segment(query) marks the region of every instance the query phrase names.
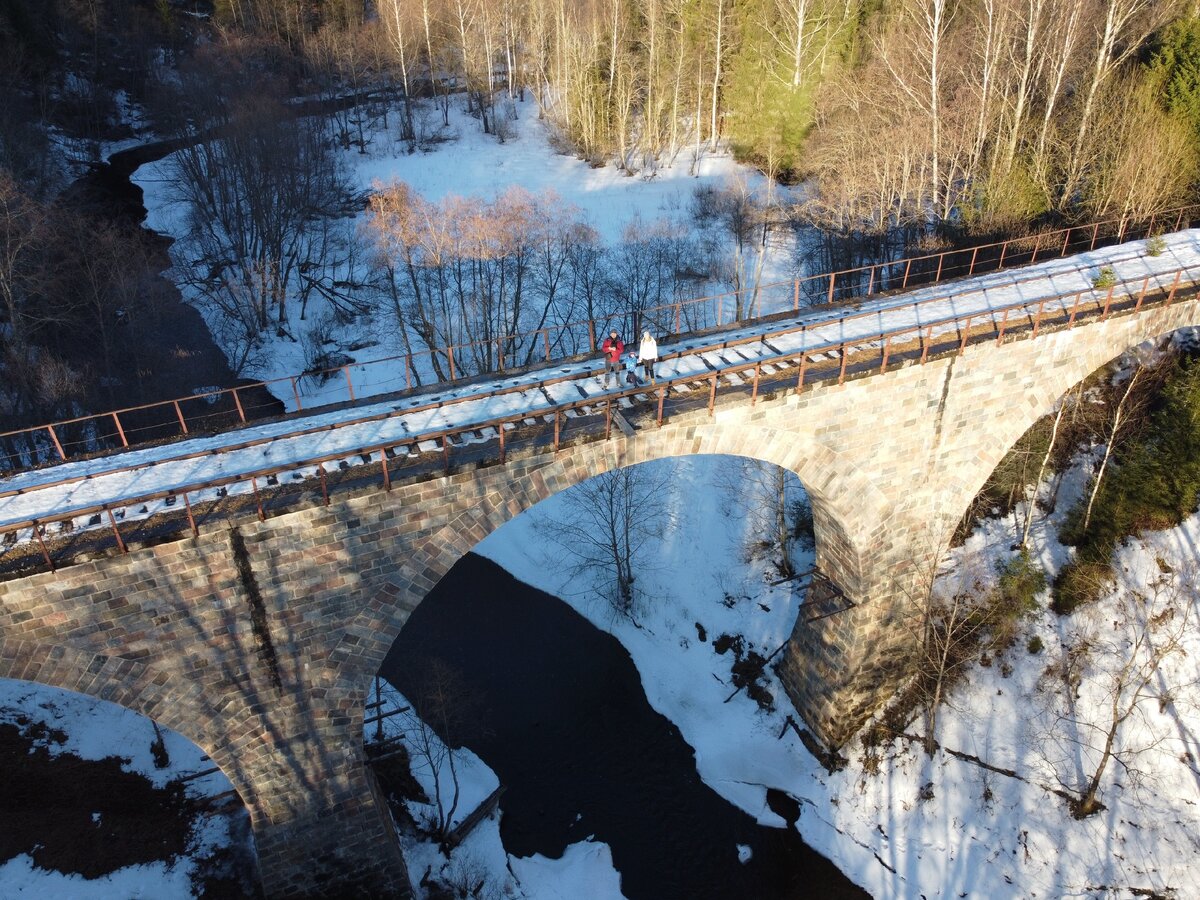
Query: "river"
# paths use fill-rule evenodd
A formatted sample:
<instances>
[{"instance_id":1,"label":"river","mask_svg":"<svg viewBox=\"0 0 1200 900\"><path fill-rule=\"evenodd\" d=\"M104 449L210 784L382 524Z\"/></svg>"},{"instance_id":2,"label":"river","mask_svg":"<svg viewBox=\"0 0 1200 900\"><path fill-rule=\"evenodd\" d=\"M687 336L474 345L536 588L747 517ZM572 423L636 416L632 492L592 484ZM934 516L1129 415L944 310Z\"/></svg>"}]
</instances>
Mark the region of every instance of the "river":
<instances>
[{"instance_id":1,"label":"river","mask_svg":"<svg viewBox=\"0 0 1200 900\"><path fill-rule=\"evenodd\" d=\"M381 668L381 674L407 696L418 695L423 668L434 658L453 669L476 714L468 744L496 773L506 790L501 800L501 836L508 853L560 857L567 845L592 836L609 846L629 900L668 900L672 898L864 898L866 894L802 841L795 829L765 827L720 797L698 776L693 752L672 723L649 706L632 659L616 639L596 628L562 601L522 583L485 558L469 553L448 573L412 615ZM773 807L782 810L795 805L788 797L774 796ZM738 861L738 844L750 847L753 856L744 864Z\"/></svg>"}]
</instances>

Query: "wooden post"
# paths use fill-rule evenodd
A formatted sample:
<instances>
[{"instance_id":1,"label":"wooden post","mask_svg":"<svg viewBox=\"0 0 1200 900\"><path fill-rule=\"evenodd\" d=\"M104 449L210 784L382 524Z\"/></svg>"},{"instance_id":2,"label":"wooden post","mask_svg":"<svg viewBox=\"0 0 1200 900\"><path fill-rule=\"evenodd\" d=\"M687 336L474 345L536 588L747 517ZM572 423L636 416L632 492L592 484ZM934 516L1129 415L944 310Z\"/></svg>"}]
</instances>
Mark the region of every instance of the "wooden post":
<instances>
[{"instance_id":1,"label":"wooden post","mask_svg":"<svg viewBox=\"0 0 1200 900\"><path fill-rule=\"evenodd\" d=\"M49 554L40 531L40 525L35 521L33 524L33 531L37 540L43 556L51 572L57 571Z\"/></svg>"},{"instance_id":2,"label":"wooden post","mask_svg":"<svg viewBox=\"0 0 1200 900\"><path fill-rule=\"evenodd\" d=\"M550 344L548 338L548 329L544 328L542 332L544 343L545 361L549 362L551 355Z\"/></svg>"},{"instance_id":3,"label":"wooden post","mask_svg":"<svg viewBox=\"0 0 1200 900\"><path fill-rule=\"evenodd\" d=\"M880 375L886 371L890 350L891 335L887 335L885 338L882 351L882 359L880 371Z\"/></svg>"},{"instance_id":4,"label":"wooden post","mask_svg":"<svg viewBox=\"0 0 1200 900\"><path fill-rule=\"evenodd\" d=\"M1144 280L1135 305L1135 312L1139 311L1142 305L1146 293L1148 289L1149 280L1150 276L1146 276Z\"/></svg>"},{"instance_id":5,"label":"wooden post","mask_svg":"<svg viewBox=\"0 0 1200 900\"><path fill-rule=\"evenodd\" d=\"M1094 250L1098 237L1099 222L1095 223L1094 222L1091 240L1089 250Z\"/></svg>"},{"instance_id":6,"label":"wooden post","mask_svg":"<svg viewBox=\"0 0 1200 900\"><path fill-rule=\"evenodd\" d=\"M553 448L554 452L558 452L560 445L560 431L561 415L560 410L556 408L554 418L554 433Z\"/></svg>"},{"instance_id":7,"label":"wooden post","mask_svg":"<svg viewBox=\"0 0 1200 900\"><path fill-rule=\"evenodd\" d=\"M451 344L447 349L449 365L449 380L452 381L456 380L455 364L454 359L454 348Z\"/></svg>"},{"instance_id":8,"label":"wooden post","mask_svg":"<svg viewBox=\"0 0 1200 900\"><path fill-rule=\"evenodd\" d=\"M680 333L681 323L681 303L675 303L675 328L674 330L676 334Z\"/></svg>"},{"instance_id":9,"label":"wooden post","mask_svg":"<svg viewBox=\"0 0 1200 900\"><path fill-rule=\"evenodd\" d=\"M1108 287L1108 289L1102 313L1102 320L1107 319L1109 313L1115 287L1115 285Z\"/></svg>"},{"instance_id":10,"label":"wooden post","mask_svg":"<svg viewBox=\"0 0 1200 900\"><path fill-rule=\"evenodd\" d=\"M594 319L588 319L588 328L589 340L591 352L595 353L597 348L596 341Z\"/></svg>"},{"instance_id":11,"label":"wooden post","mask_svg":"<svg viewBox=\"0 0 1200 900\"><path fill-rule=\"evenodd\" d=\"M128 448L129 444L118 416L117 412L113 411L112 416L113 420L123 447Z\"/></svg>"},{"instance_id":12,"label":"wooden post","mask_svg":"<svg viewBox=\"0 0 1200 900\"><path fill-rule=\"evenodd\" d=\"M1118 230L1117 243L1119 244L1123 242L1125 230L1127 222L1127 218L1123 215L1120 220L1119 231Z\"/></svg>"},{"instance_id":13,"label":"wooden post","mask_svg":"<svg viewBox=\"0 0 1200 900\"><path fill-rule=\"evenodd\" d=\"M943 269L945 253L939 254L939 260L937 270L935 277L935 284L940 282Z\"/></svg>"},{"instance_id":14,"label":"wooden post","mask_svg":"<svg viewBox=\"0 0 1200 900\"><path fill-rule=\"evenodd\" d=\"M921 357L920 360L921 364L924 364L927 358L930 346L932 335L933 325L929 324L924 331L924 338Z\"/></svg>"},{"instance_id":15,"label":"wooden post","mask_svg":"<svg viewBox=\"0 0 1200 900\"><path fill-rule=\"evenodd\" d=\"M970 328L973 316L968 316L964 324L962 331L962 335L958 352L960 356L964 353L970 333Z\"/></svg>"},{"instance_id":16,"label":"wooden post","mask_svg":"<svg viewBox=\"0 0 1200 900\"><path fill-rule=\"evenodd\" d=\"M1176 232L1180 230L1182 221L1183 211L1183 207L1181 207L1178 214L1174 229L1172 229Z\"/></svg>"},{"instance_id":17,"label":"wooden post","mask_svg":"<svg viewBox=\"0 0 1200 900\"><path fill-rule=\"evenodd\" d=\"M343 366L342 369L347 384L350 401L352 403L356 401L352 383L352 380L347 366Z\"/></svg>"},{"instance_id":18,"label":"wooden post","mask_svg":"<svg viewBox=\"0 0 1200 900\"><path fill-rule=\"evenodd\" d=\"M715 402L717 387L717 373L715 373L711 376L710 389L710 396L709 398L708 411L711 418L714 414Z\"/></svg>"},{"instance_id":19,"label":"wooden post","mask_svg":"<svg viewBox=\"0 0 1200 900\"><path fill-rule=\"evenodd\" d=\"M1044 298L1039 301L1038 307L1034 322L1032 333L1032 337L1037 337L1044 308L1045 300Z\"/></svg>"},{"instance_id":20,"label":"wooden post","mask_svg":"<svg viewBox=\"0 0 1200 900\"><path fill-rule=\"evenodd\" d=\"M390 475L385 447L381 447L379 451L381 456L381 468L385 490L390 493L391 489Z\"/></svg>"},{"instance_id":21,"label":"wooden post","mask_svg":"<svg viewBox=\"0 0 1200 900\"><path fill-rule=\"evenodd\" d=\"M1031 257L1030 264L1036 263L1037 254L1040 246L1040 239L1041 235L1040 233L1035 236L1035 243L1033 251Z\"/></svg>"},{"instance_id":22,"label":"wooden post","mask_svg":"<svg viewBox=\"0 0 1200 900\"><path fill-rule=\"evenodd\" d=\"M1002 344L1008 317L1011 308L1005 307L1002 318L998 331L997 344Z\"/></svg>"},{"instance_id":23,"label":"wooden post","mask_svg":"<svg viewBox=\"0 0 1200 900\"><path fill-rule=\"evenodd\" d=\"M449 476L450 472L450 461L449 446L450 442L448 433L442 437L442 450L444 473L445 476Z\"/></svg>"},{"instance_id":24,"label":"wooden post","mask_svg":"<svg viewBox=\"0 0 1200 900\"><path fill-rule=\"evenodd\" d=\"M723 324L723 296L718 297L717 325Z\"/></svg>"},{"instance_id":25,"label":"wooden post","mask_svg":"<svg viewBox=\"0 0 1200 900\"><path fill-rule=\"evenodd\" d=\"M199 538L198 529L190 503L188 495L185 490L182 494L185 506L187 516L194 538Z\"/></svg>"},{"instance_id":26,"label":"wooden post","mask_svg":"<svg viewBox=\"0 0 1200 900\"><path fill-rule=\"evenodd\" d=\"M847 345L844 341L841 347L841 362L838 383L840 385L844 384L847 362Z\"/></svg>"},{"instance_id":27,"label":"wooden post","mask_svg":"<svg viewBox=\"0 0 1200 900\"><path fill-rule=\"evenodd\" d=\"M830 282L828 291L827 302L832 303L834 298L834 294L836 277L836 273L830 273Z\"/></svg>"},{"instance_id":28,"label":"wooden post","mask_svg":"<svg viewBox=\"0 0 1200 900\"><path fill-rule=\"evenodd\" d=\"M869 280L866 295L869 296L873 293L873 289L875 276L875 266L871 265L869 273Z\"/></svg>"},{"instance_id":29,"label":"wooden post","mask_svg":"<svg viewBox=\"0 0 1200 900\"><path fill-rule=\"evenodd\" d=\"M47 424L46 428L59 455L61 460L65 461L67 458L54 428L52 424Z\"/></svg>"},{"instance_id":30,"label":"wooden post","mask_svg":"<svg viewBox=\"0 0 1200 900\"><path fill-rule=\"evenodd\" d=\"M807 354L803 353L800 360L798 377L796 389L798 393L803 387L806 372Z\"/></svg>"},{"instance_id":31,"label":"wooden post","mask_svg":"<svg viewBox=\"0 0 1200 900\"><path fill-rule=\"evenodd\" d=\"M1065 257L1069 242L1069 237L1072 229L1068 228L1065 232L1064 237L1062 248L1060 253L1060 257Z\"/></svg>"},{"instance_id":32,"label":"wooden post","mask_svg":"<svg viewBox=\"0 0 1200 900\"><path fill-rule=\"evenodd\" d=\"M977 256L978 252L978 246L973 249L973 250L969 266L968 277L972 276L976 263Z\"/></svg>"},{"instance_id":33,"label":"wooden post","mask_svg":"<svg viewBox=\"0 0 1200 900\"><path fill-rule=\"evenodd\" d=\"M793 307L794 311L798 311L799 303L799 278L794 279L793 298Z\"/></svg>"},{"instance_id":34,"label":"wooden post","mask_svg":"<svg viewBox=\"0 0 1200 900\"><path fill-rule=\"evenodd\" d=\"M666 386L659 388L658 392L659 396L657 415L657 427L661 428L663 420L663 415L666 390Z\"/></svg>"},{"instance_id":35,"label":"wooden post","mask_svg":"<svg viewBox=\"0 0 1200 900\"><path fill-rule=\"evenodd\" d=\"M911 267L912 260L910 257L906 262L902 283L902 290L906 289Z\"/></svg>"},{"instance_id":36,"label":"wooden post","mask_svg":"<svg viewBox=\"0 0 1200 900\"><path fill-rule=\"evenodd\" d=\"M1075 301L1072 307L1068 322L1068 328L1073 327L1081 298L1082 292L1078 292L1075 296Z\"/></svg>"},{"instance_id":37,"label":"wooden post","mask_svg":"<svg viewBox=\"0 0 1200 900\"><path fill-rule=\"evenodd\" d=\"M412 356L410 352L406 357L405 373L406 381L406 390L410 390L412 387Z\"/></svg>"},{"instance_id":38,"label":"wooden post","mask_svg":"<svg viewBox=\"0 0 1200 900\"><path fill-rule=\"evenodd\" d=\"M1002 270L1003 268L1006 253L1009 241L1003 241L1001 253L999 261L998 270Z\"/></svg>"},{"instance_id":39,"label":"wooden post","mask_svg":"<svg viewBox=\"0 0 1200 900\"><path fill-rule=\"evenodd\" d=\"M503 465L506 461L506 440L504 422L498 424L499 440L499 453L500 461Z\"/></svg>"},{"instance_id":40,"label":"wooden post","mask_svg":"<svg viewBox=\"0 0 1200 900\"><path fill-rule=\"evenodd\" d=\"M754 371L754 380L752 388L752 407L756 404L760 375L760 369L761 363L756 363Z\"/></svg>"},{"instance_id":41,"label":"wooden post","mask_svg":"<svg viewBox=\"0 0 1200 900\"><path fill-rule=\"evenodd\" d=\"M301 410L303 409L298 391L297 383L295 377L290 377L290 381L296 404L297 410Z\"/></svg>"},{"instance_id":42,"label":"wooden post","mask_svg":"<svg viewBox=\"0 0 1200 900\"><path fill-rule=\"evenodd\" d=\"M105 509L108 514L118 547L123 554L128 552L127 548L120 534L112 509L105 505Z\"/></svg>"},{"instance_id":43,"label":"wooden post","mask_svg":"<svg viewBox=\"0 0 1200 900\"><path fill-rule=\"evenodd\" d=\"M183 435L187 435L189 432L180 407L178 400L173 400L172 403L177 414L177 416Z\"/></svg>"},{"instance_id":44,"label":"wooden post","mask_svg":"<svg viewBox=\"0 0 1200 900\"><path fill-rule=\"evenodd\" d=\"M605 440L609 440L611 436L612 418L612 401L611 396L606 399L606 419Z\"/></svg>"},{"instance_id":45,"label":"wooden post","mask_svg":"<svg viewBox=\"0 0 1200 900\"><path fill-rule=\"evenodd\" d=\"M261 496L258 490L257 485L256 477L251 477L252 489L255 499L258 517L260 521L265 521L265 515L261 500ZM321 476L322 490L324 494L324 475L323 468L318 467Z\"/></svg>"},{"instance_id":46,"label":"wooden post","mask_svg":"<svg viewBox=\"0 0 1200 900\"><path fill-rule=\"evenodd\" d=\"M237 388L233 388L232 393L237 411L238 411L239 419L241 423L246 423L246 418Z\"/></svg>"},{"instance_id":47,"label":"wooden post","mask_svg":"<svg viewBox=\"0 0 1200 900\"><path fill-rule=\"evenodd\" d=\"M503 373L504 369L504 360L503 339L501 338L496 340L497 348L497 358L498 370Z\"/></svg>"},{"instance_id":48,"label":"wooden post","mask_svg":"<svg viewBox=\"0 0 1200 900\"><path fill-rule=\"evenodd\" d=\"M318 464L318 471L320 479L324 505L328 506L330 502L328 490L326 474L323 463Z\"/></svg>"}]
</instances>

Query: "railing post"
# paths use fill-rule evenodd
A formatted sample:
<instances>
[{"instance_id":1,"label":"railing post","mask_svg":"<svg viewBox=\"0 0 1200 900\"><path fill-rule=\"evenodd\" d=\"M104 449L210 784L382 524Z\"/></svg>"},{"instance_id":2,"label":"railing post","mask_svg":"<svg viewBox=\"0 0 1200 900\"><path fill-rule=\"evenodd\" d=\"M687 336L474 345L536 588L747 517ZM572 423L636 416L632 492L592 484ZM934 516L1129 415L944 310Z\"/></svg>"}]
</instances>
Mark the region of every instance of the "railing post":
<instances>
[{"instance_id":1,"label":"railing post","mask_svg":"<svg viewBox=\"0 0 1200 900\"><path fill-rule=\"evenodd\" d=\"M1041 235L1039 232L1035 237L1035 243L1033 251L1030 262L1031 265L1036 263L1037 254L1040 247L1040 239Z\"/></svg>"},{"instance_id":2,"label":"railing post","mask_svg":"<svg viewBox=\"0 0 1200 900\"><path fill-rule=\"evenodd\" d=\"M880 374L885 374L888 361L890 350L891 335L887 335L885 338L882 351L882 359L880 371Z\"/></svg>"},{"instance_id":3,"label":"railing post","mask_svg":"<svg viewBox=\"0 0 1200 900\"><path fill-rule=\"evenodd\" d=\"M1063 244L1060 254L1060 258L1065 257L1069 243L1069 239L1072 228L1068 227L1065 232Z\"/></svg>"},{"instance_id":4,"label":"railing post","mask_svg":"<svg viewBox=\"0 0 1200 900\"><path fill-rule=\"evenodd\" d=\"M606 399L606 417L605 440L609 440L611 436L612 418L612 401L611 396Z\"/></svg>"},{"instance_id":5,"label":"railing post","mask_svg":"<svg viewBox=\"0 0 1200 900\"><path fill-rule=\"evenodd\" d=\"M173 400L172 403L176 412L177 416L183 435L188 435L188 429L181 410L178 400Z\"/></svg>"},{"instance_id":6,"label":"railing post","mask_svg":"<svg viewBox=\"0 0 1200 900\"><path fill-rule=\"evenodd\" d=\"M803 386L806 372L807 357L807 353L802 353L799 366L799 370L796 388L797 393L801 390Z\"/></svg>"},{"instance_id":7,"label":"railing post","mask_svg":"<svg viewBox=\"0 0 1200 900\"><path fill-rule=\"evenodd\" d=\"M187 491L183 491L182 495L189 524L193 533L193 538L198 538L199 534L198 529L191 506Z\"/></svg>"},{"instance_id":8,"label":"railing post","mask_svg":"<svg viewBox=\"0 0 1200 900\"><path fill-rule=\"evenodd\" d=\"M65 461L67 458L54 428L52 424L46 424L46 428L59 455L61 460Z\"/></svg>"},{"instance_id":9,"label":"railing post","mask_svg":"<svg viewBox=\"0 0 1200 900\"><path fill-rule=\"evenodd\" d=\"M943 269L945 253L939 254L939 260L934 282L935 284L940 282Z\"/></svg>"},{"instance_id":10,"label":"railing post","mask_svg":"<svg viewBox=\"0 0 1200 900\"><path fill-rule=\"evenodd\" d=\"M716 324L719 325L723 324L723 296L716 298L718 299L717 322Z\"/></svg>"},{"instance_id":11,"label":"railing post","mask_svg":"<svg viewBox=\"0 0 1200 900\"><path fill-rule=\"evenodd\" d=\"M717 387L717 373L715 373L711 376L710 387L710 394L708 406L708 411L711 418L714 414L715 402Z\"/></svg>"},{"instance_id":12,"label":"railing post","mask_svg":"<svg viewBox=\"0 0 1200 900\"><path fill-rule=\"evenodd\" d=\"M548 329L544 328L542 332L544 343L545 361L550 361L551 356L550 343L548 339Z\"/></svg>"},{"instance_id":13,"label":"railing post","mask_svg":"<svg viewBox=\"0 0 1200 900\"><path fill-rule=\"evenodd\" d=\"M1009 242L1007 240L1002 243L1002 248L998 266L998 270L1002 270Z\"/></svg>"},{"instance_id":14,"label":"railing post","mask_svg":"<svg viewBox=\"0 0 1200 900\"><path fill-rule=\"evenodd\" d=\"M968 277L972 276L976 263L978 251L978 245L973 250L969 266Z\"/></svg>"},{"instance_id":15,"label":"railing post","mask_svg":"<svg viewBox=\"0 0 1200 900\"><path fill-rule=\"evenodd\" d=\"M666 390L666 386L660 387L658 392L659 396L657 416L657 427L661 428L663 420L663 415Z\"/></svg>"},{"instance_id":16,"label":"railing post","mask_svg":"<svg viewBox=\"0 0 1200 900\"><path fill-rule=\"evenodd\" d=\"M405 371L406 385L406 390L410 390L412 387L412 356L410 352L406 357Z\"/></svg>"},{"instance_id":17,"label":"railing post","mask_svg":"<svg viewBox=\"0 0 1200 900\"><path fill-rule=\"evenodd\" d=\"M454 349L453 345L449 345L447 349L449 366L449 380L452 381L456 380L455 364L454 359Z\"/></svg>"},{"instance_id":18,"label":"railing post","mask_svg":"<svg viewBox=\"0 0 1200 900\"><path fill-rule=\"evenodd\" d=\"M554 418L554 430L553 449L556 454L560 447L561 411L556 407Z\"/></svg>"},{"instance_id":19,"label":"railing post","mask_svg":"<svg viewBox=\"0 0 1200 900\"><path fill-rule=\"evenodd\" d=\"M869 273L869 280L866 295L869 297L873 293L873 289L875 276L875 266L871 265Z\"/></svg>"},{"instance_id":20,"label":"railing post","mask_svg":"<svg viewBox=\"0 0 1200 900\"><path fill-rule=\"evenodd\" d=\"M932 338L933 325L931 324L924 329L924 337L920 362L922 365L926 362Z\"/></svg>"},{"instance_id":21,"label":"railing post","mask_svg":"<svg viewBox=\"0 0 1200 900\"><path fill-rule=\"evenodd\" d=\"M1039 301L1038 307L1034 322L1032 333L1032 337L1036 338L1038 334L1041 319L1043 314L1045 299Z\"/></svg>"},{"instance_id":22,"label":"railing post","mask_svg":"<svg viewBox=\"0 0 1200 900\"><path fill-rule=\"evenodd\" d=\"M381 456L381 468L385 491L391 492L391 483L385 447L381 447L379 452Z\"/></svg>"},{"instance_id":23,"label":"railing post","mask_svg":"<svg viewBox=\"0 0 1200 900\"><path fill-rule=\"evenodd\" d=\"M1173 302L1180 279L1181 278L1182 270L1177 270L1176 275L1167 298L1165 305L1169 306Z\"/></svg>"},{"instance_id":24,"label":"railing post","mask_svg":"<svg viewBox=\"0 0 1200 900\"><path fill-rule=\"evenodd\" d=\"M793 307L794 311L798 311L799 303L799 278L794 279L793 294Z\"/></svg>"},{"instance_id":25,"label":"railing post","mask_svg":"<svg viewBox=\"0 0 1200 900\"><path fill-rule=\"evenodd\" d=\"M841 347L841 360L838 384L840 385L844 384L847 362L847 345L844 341Z\"/></svg>"},{"instance_id":26,"label":"railing post","mask_svg":"<svg viewBox=\"0 0 1200 900\"><path fill-rule=\"evenodd\" d=\"M450 441L449 434L444 434L442 440L442 450L444 475L448 477L450 473L450 455L449 451Z\"/></svg>"},{"instance_id":27,"label":"railing post","mask_svg":"<svg viewBox=\"0 0 1200 900\"><path fill-rule=\"evenodd\" d=\"M123 447L128 448L129 444L116 411L111 413L115 426Z\"/></svg>"},{"instance_id":28,"label":"railing post","mask_svg":"<svg viewBox=\"0 0 1200 900\"><path fill-rule=\"evenodd\" d=\"M1002 343L1006 328L1007 320L1010 310L1007 306L1004 310L998 332L997 345Z\"/></svg>"},{"instance_id":29,"label":"railing post","mask_svg":"<svg viewBox=\"0 0 1200 900\"><path fill-rule=\"evenodd\" d=\"M328 490L326 474L323 464L318 464L318 471L320 476L324 505L328 506L330 502Z\"/></svg>"},{"instance_id":30,"label":"railing post","mask_svg":"<svg viewBox=\"0 0 1200 900\"><path fill-rule=\"evenodd\" d=\"M40 525L35 521L33 524L33 531L47 565L52 573L56 571L55 567L44 542L40 529Z\"/></svg>"},{"instance_id":31,"label":"railing post","mask_svg":"<svg viewBox=\"0 0 1200 900\"><path fill-rule=\"evenodd\" d=\"M836 273L830 272L830 282L828 292L827 303L833 303L836 276Z\"/></svg>"},{"instance_id":32,"label":"railing post","mask_svg":"<svg viewBox=\"0 0 1200 900\"><path fill-rule=\"evenodd\" d=\"M241 424L246 422L246 418L237 388L232 388L232 393L234 400Z\"/></svg>"},{"instance_id":33,"label":"railing post","mask_svg":"<svg viewBox=\"0 0 1200 900\"><path fill-rule=\"evenodd\" d=\"M251 482L257 510L257 514L260 521L265 521L265 515L262 504L261 496L257 487L257 482L256 477L252 477ZM321 476L322 491L324 494L324 473L323 468L319 464L318 469Z\"/></svg>"},{"instance_id":34,"label":"railing post","mask_svg":"<svg viewBox=\"0 0 1200 900\"><path fill-rule=\"evenodd\" d=\"M1093 224L1093 227L1091 240L1089 248L1089 251L1094 250L1098 239L1099 222Z\"/></svg>"},{"instance_id":35,"label":"railing post","mask_svg":"<svg viewBox=\"0 0 1200 900\"><path fill-rule=\"evenodd\" d=\"M1183 212L1183 206L1179 210L1175 226L1174 231L1179 231L1181 227Z\"/></svg>"},{"instance_id":36,"label":"railing post","mask_svg":"<svg viewBox=\"0 0 1200 900\"><path fill-rule=\"evenodd\" d=\"M752 405L753 407L756 403L760 377L760 369L761 363L756 363L754 371L754 380L752 388Z\"/></svg>"},{"instance_id":37,"label":"railing post","mask_svg":"<svg viewBox=\"0 0 1200 900\"><path fill-rule=\"evenodd\" d=\"M351 403L356 402L356 400L353 388L352 381L347 365L342 367L342 370L344 374L347 385L350 401Z\"/></svg>"},{"instance_id":38,"label":"railing post","mask_svg":"<svg viewBox=\"0 0 1200 900\"><path fill-rule=\"evenodd\" d=\"M1127 223L1127 217L1124 215L1121 216L1118 234L1116 243L1119 244L1123 242L1125 230Z\"/></svg>"},{"instance_id":39,"label":"railing post","mask_svg":"<svg viewBox=\"0 0 1200 900\"><path fill-rule=\"evenodd\" d=\"M588 328L589 340L591 352L595 353L597 348L596 341L594 319L588 319Z\"/></svg>"},{"instance_id":40,"label":"railing post","mask_svg":"<svg viewBox=\"0 0 1200 900\"><path fill-rule=\"evenodd\" d=\"M1115 287L1115 285L1111 285L1108 289L1102 313L1102 321L1108 318L1112 299Z\"/></svg>"},{"instance_id":41,"label":"railing post","mask_svg":"<svg viewBox=\"0 0 1200 900\"><path fill-rule=\"evenodd\" d=\"M1068 322L1068 328L1072 328L1074 324L1081 299L1082 292L1078 292L1075 296L1075 301L1072 307Z\"/></svg>"},{"instance_id":42,"label":"railing post","mask_svg":"<svg viewBox=\"0 0 1200 900\"><path fill-rule=\"evenodd\" d=\"M112 509L106 505L105 509L108 514L117 544L122 554L128 553L126 545L120 534Z\"/></svg>"},{"instance_id":43,"label":"railing post","mask_svg":"<svg viewBox=\"0 0 1200 900\"><path fill-rule=\"evenodd\" d=\"M906 262L902 283L902 290L906 289L911 267L912 260L910 257Z\"/></svg>"},{"instance_id":44,"label":"railing post","mask_svg":"<svg viewBox=\"0 0 1200 900\"><path fill-rule=\"evenodd\" d=\"M958 354L960 356L964 353L970 333L970 329L973 316L968 316L962 328L962 335L959 347Z\"/></svg>"},{"instance_id":45,"label":"railing post","mask_svg":"<svg viewBox=\"0 0 1200 900\"><path fill-rule=\"evenodd\" d=\"M291 377L289 378L293 392L294 397L296 404L297 410L301 410L303 409L295 377Z\"/></svg>"},{"instance_id":46,"label":"railing post","mask_svg":"<svg viewBox=\"0 0 1200 900\"><path fill-rule=\"evenodd\" d=\"M681 326L681 303L675 303L675 333L679 335Z\"/></svg>"},{"instance_id":47,"label":"railing post","mask_svg":"<svg viewBox=\"0 0 1200 900\"><path fill-rule=\"evenodd\" d=\"M1148 288L1150 277L1146 276L1143 281L1143 283L1136 302L1134 311L1136 312L1140 311L1144 298Z\"/></svg>"},{"instance_id":48,"label":"railing post","mask_svg":"<svg viewBox=\"0 0 1200 900\"><path fill-rule=\"evenodd\" d=\"M496 340L497 348L497 358L498 370L503 373L504 370L504 352L503 347L504 339L500 338Z\"/></svg>"}]
</instances>

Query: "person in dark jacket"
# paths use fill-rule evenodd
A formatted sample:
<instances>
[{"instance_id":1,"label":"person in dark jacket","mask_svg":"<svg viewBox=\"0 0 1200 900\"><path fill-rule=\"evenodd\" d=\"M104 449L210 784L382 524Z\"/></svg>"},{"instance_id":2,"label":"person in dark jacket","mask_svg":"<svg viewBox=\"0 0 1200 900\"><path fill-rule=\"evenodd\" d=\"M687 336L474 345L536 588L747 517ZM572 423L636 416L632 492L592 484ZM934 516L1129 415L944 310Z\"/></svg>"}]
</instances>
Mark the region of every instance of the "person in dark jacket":
<instances>
[{"instance_id":1,"label":"person in dark jacket","mask_svg":"<svg viewBox=\"0 0 1200 900\"><path fill-rule=\"evenodd\" d=\"M621 358L625 345L615 328L604 341L601 348L605 359L605 368L603 380L604 387L608 388L610 377L615 373L619 373L621 368Z\"/></svg>"}]
</instances>

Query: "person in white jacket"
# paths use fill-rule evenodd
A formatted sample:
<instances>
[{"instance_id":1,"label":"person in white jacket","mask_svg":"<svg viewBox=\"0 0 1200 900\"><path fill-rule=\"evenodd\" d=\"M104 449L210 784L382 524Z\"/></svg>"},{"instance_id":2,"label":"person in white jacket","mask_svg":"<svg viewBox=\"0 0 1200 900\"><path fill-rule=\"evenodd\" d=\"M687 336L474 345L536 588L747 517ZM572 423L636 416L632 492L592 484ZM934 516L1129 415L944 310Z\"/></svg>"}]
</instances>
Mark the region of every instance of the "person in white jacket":
<instances>
[{"instance_id":1,"label":"person in white jacket","mask_svg":"<svg viewBox=\"0 0 1200 900\"><path fill-rule=\"evenodd\" d=\"M658 349L656 339L646 330L642 332L638 355L638 361L643 367L645 376L650 382L655 383L654 365L658 358Z\"/></svg>"}]
</instances>

